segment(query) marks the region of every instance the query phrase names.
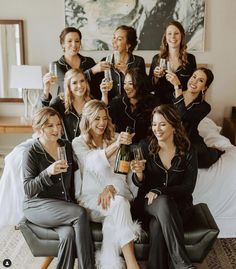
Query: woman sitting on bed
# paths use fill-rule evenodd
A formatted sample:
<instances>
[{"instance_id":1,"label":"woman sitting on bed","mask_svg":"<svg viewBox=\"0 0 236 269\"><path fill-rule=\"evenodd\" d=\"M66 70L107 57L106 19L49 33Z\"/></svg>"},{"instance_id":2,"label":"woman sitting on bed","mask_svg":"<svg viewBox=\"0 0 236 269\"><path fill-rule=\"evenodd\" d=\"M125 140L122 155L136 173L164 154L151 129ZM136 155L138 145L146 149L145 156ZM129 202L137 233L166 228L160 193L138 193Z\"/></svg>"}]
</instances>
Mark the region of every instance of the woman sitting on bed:
<instances>
[{"instance_id":1,"label":"woman sitting on bed","mask_svg":"<svg viewBox=\"0 0 236 269\"><path fill-rule=\"evenodd\" d=\"M211 110L211 105L204 100L205 93L211 84L214 78L212 71L203 67L199 67L195 71L188 81L187 87L187 91L182 91L182 86L177 76L172 72L167 71L166 79L174 86L175 90L174 104L180 113L184 126L188 134L189 138L191 142L196 148L198 156L198 168L208 168L217 161L223 152L218 149L209 147L205 144L204 140L199 134L198 130L198 126L201 120L208 115Z\"/></svg>"}]
</instances>

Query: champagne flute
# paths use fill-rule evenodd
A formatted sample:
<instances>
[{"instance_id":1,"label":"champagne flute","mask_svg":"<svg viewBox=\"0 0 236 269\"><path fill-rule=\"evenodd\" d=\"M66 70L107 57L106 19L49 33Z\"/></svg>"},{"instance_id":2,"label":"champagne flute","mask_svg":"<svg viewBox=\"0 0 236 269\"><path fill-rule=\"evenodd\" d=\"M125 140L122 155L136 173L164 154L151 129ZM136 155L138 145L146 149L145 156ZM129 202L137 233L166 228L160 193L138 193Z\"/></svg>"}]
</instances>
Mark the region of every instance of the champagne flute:
<instances>
[{"instance_id":1,"label":"champagne flute","mask_svg":"<svg viewBox=\"0 0 236 269\"><path fill-rule=\"evenodd\" d=\"M65 146L61 146L57 148L58 160L62 160L66 162L67 162L67 159Z\"/></svg>"},{"instance_id":2,"label":"champagne flute","mask_svg":"<svg viewBox=\"0 0 236 269\"><path fill-rule=\"evenodd\" d=\"M106 88L108 92L109 91L111 90L113 86L113 82L112 78L111 71L109 68L108 70L104 70L104 80L106 84Z\"/></svg>"},{"instance_id":3,"label":"champagne flute","mask_svg":"<svg viewBox=\"0 0 236 269\"><path fill-rule=\"evenodd\" d=\"M156 66L154 70L154 73L156 73L157 71L158 77L163 77L165 75L165 71L166 71L168 67L167 66L167 60L164 58L160 58L160 60L159 65Z\"/></svg>"},{"instance_id":4,"label":"champagne flute","mask_svg":"<svg viewBox=\"0 0 236 269\"><path fill-rule=\"evenodd\" d=\"M108 55L106 58L106 62L110 65L110 69L106 70L104 70L104 80L106 83L106 87L107 91L110 91L111 90L113 85L112 78L111 70L112 62L112 56L114 55L110 54L112 55Z\"/></svg>"},{"instance_id":5,"label":"champagne flute","mask_svg":"<svg viewBox=\"0 0 236 269\"><path fill-rule=\"evenodd\" d=\"M140 145L134 145L133 148L132 152L133 151L134 160L139 161L144 160L142 149Z\"/></svg>"},{"instance_id":6,"label":"champagne flute","mask_svg":"<svg viewBox=\"0 0 236 269\"><path fill-rule=\"evenodd\" d=\"M159 66L163 71L164 72L168 69L167 60L164 58L160 58L160 62Z\"/></svg>"},{"instance_id":7,"label":"champagne flute","mask_svg":"<svg viewBox=\"0 0 236 269\"><path fill-rule=\"evenodd\" d=\"M52 77L52 79L51 83L53 83L54 84L57 78L57 64L52 62L52 63L49 64L49 71Z\"/></svg>"},{"instance_id":8,"label":"champagne flute","mask_svg":"<svg viewBox=\"0 0 236 269\"><path fill-rule=\"evenodd\" d=\"M114 58L114 64L115 66L119 64L120 62L120 52L116 50L113 52Z\"/></svg>"}]
</instances>

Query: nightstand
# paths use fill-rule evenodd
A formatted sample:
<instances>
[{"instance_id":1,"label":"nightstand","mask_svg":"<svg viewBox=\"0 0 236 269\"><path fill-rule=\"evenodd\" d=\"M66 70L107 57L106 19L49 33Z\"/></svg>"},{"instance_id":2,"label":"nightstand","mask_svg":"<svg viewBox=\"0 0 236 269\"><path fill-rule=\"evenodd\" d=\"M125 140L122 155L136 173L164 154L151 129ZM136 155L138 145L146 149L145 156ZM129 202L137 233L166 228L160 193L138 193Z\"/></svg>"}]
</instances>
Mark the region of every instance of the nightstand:
<instances>
[{"instance_id":1,"label":"nightstand","mask_svg":"<svg viewBox=\"0 0 236 269\"><path fill-rule=\"evenodd\" d=\"M7 116L0 116L0 133L33 133L33 128L32 130L31 122L26 121L25 119L21 117Z\"/></svg>"},{"instance_id":2,"label":"nightstand","mask_svg":"<svg viewBox=\"0 0 236 269\"><path fill-rule=\"evenodd\" d=\"M233 145L236 145L236 118L224 118L222 132L222 134L228 138L229 138L229 139Z\"/></svg>"}]
</instances>

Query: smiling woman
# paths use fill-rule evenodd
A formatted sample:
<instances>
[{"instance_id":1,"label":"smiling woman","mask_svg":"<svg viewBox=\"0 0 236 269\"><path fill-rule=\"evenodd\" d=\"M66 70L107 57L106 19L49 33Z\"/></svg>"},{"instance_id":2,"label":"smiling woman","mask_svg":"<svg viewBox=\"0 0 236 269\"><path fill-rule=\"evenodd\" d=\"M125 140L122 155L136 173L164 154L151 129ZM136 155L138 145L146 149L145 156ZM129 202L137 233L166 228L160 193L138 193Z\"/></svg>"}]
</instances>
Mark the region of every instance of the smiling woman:
<instances>
[{"instance_id":1,"label":"smiling woman","mask_svg":"<svg viewBox=\"0 0 236 269\"><path fill-rule=\"evenodd\" d=\"M17 89L10 89L10 71L12 65L19 65L25 63L23 32L23 20L0 20L0 102L5 101L14 101L14 102L18 101L23 102L21 98L21 92Z\"/></svg>"},{"instance_id":2,"label":"smiling woman","mask_svg":"<svg viewBox=\"0 0 236 269\"><path fill-rule=\"evenodd\" d=\"M80 134L79 125L82 109L84 105L87 101L91 99L90 96L90 91L89 87L88 82L85 75L81 69L71 69L66 72L64 82L65 93L61 93L60 95L55 98L51 100L52 96L49 94L49 90L46 90L51 88L53 83L51 81L50 77L47 77L47 73L44 77L44 95L42 98L42 104L45 106L50 106L60 113L63 121L64 132L65 138L72 142L72 139ZM49 84L46 88L45 84Z\"/></svg>"}]
</instances>

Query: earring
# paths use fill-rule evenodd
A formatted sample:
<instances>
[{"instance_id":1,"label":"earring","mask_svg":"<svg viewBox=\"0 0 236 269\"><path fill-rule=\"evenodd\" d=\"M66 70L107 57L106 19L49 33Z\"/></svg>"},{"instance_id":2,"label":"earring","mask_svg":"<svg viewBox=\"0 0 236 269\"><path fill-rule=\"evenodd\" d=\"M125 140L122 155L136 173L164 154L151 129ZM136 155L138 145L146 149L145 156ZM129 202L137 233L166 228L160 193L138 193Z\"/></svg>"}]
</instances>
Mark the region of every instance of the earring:
<instances>
[{"instance_id":1,"label":"earring","mask_svg":"<svg viewBox=\"0 0 236 269\"><path fill-rule=\"evenodd\" d=\"M205 92L206 91L201 91L202 97L202 102L204 100Z\"/></svg>"},{"instance_id":2,"label":"earring","mask_svg":"<svg viewBox=\"0 0 236 269\"><path fill-rule=\"evenodd\" d=\"M127 45L126 48L126 52L129 52L129 49Z\"/></svg>"}]
</instances>

